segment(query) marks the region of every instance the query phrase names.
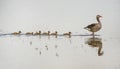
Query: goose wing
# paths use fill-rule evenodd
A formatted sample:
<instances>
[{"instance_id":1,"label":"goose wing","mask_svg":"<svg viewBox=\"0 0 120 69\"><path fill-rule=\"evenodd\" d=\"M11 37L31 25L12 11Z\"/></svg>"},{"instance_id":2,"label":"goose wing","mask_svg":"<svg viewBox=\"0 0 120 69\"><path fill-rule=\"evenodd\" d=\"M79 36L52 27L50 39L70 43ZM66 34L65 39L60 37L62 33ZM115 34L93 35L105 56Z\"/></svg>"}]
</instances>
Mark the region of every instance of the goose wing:
<instances>
[{"instance_id":1,"label":"goose wing","mask_svg":"<svg viewBox=\"0 0 120 69\"><path fill-rule=\"evenodd\" d=\"M95 23L93 24L91 24L86 27L85 28L85 29L89 28L89 29L95 26L97 24Z\"/></svg>"}]
</instances>

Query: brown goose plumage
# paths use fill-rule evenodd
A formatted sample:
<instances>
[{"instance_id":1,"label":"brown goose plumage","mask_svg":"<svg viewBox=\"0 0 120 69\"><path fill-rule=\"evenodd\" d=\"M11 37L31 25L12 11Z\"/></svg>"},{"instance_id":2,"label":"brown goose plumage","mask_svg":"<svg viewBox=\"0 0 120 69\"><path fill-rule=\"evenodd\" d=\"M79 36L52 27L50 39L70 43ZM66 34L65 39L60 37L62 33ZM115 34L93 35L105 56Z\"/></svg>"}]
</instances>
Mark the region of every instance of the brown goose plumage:
<instances>
[{"instance_id":1,"label":"brown goose plumage","mask_svg":"<svg viewBox=\"0 0 120 69\"><path fill-rule=\"evenodd\" d=\"M99 31L102 27L102 26L101 22L99 18L103 17L99 15L97 15L96 18L98 22L99 23L94 23L87 26L84 28L93 33L93 38L94 36L94 32L95 32Z\"/></svg>"}]
</instances>

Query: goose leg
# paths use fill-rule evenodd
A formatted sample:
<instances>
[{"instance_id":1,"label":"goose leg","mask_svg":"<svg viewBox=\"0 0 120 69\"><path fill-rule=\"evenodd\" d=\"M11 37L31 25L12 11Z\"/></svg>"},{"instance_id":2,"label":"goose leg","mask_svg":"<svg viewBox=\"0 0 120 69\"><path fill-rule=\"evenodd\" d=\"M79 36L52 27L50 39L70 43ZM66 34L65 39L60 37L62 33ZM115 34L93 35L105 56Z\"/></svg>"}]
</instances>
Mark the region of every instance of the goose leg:
<instances>
[{"instance_id":1,"label":"goose leg","mask_svg":"<svg viewBox=\"0 0 120 69\"><path fill-rule=\"evenodd\" d=\"M94 32L93 31L93 41L95 37Z\"/></svg>"}]
</instances>

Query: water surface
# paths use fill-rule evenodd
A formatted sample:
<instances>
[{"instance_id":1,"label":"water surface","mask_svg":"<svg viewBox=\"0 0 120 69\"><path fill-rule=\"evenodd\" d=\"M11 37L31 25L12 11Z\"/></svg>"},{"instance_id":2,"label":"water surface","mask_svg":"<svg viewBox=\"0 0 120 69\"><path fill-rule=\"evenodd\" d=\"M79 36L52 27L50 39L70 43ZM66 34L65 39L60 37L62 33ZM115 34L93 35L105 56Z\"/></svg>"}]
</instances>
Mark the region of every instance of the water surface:
<instances>
[{"instance_id":1,"label":"water surface","mask_svg":"<svg viewBox=\"0 0 120 69\"><path fill-rule=\"evenodd\" d=\"M93 43L92 36L73 36L70 38L69 38L62 36L58 36L58 38L53 37L55 36L50 36L49 38L46 36L27 36L23 35L19 36L9 35L5 35L7 36L0 36L0 69L74 69L72 68L77 69L119 69L120 67L120 54L119 56L120 50L120 46L119 48L120 42L120 38L118 37L99 36L96 36L96 37Z\"/></svg>"}]
</instances>

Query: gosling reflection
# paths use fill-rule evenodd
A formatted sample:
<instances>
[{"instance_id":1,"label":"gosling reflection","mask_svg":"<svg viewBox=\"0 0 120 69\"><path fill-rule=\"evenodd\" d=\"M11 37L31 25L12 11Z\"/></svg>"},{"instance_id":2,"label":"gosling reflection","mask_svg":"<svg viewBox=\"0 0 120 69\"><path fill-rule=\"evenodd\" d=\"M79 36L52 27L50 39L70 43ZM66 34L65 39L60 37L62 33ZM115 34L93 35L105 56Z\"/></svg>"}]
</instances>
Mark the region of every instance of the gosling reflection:
<instances>
[{"instance_id":1,"label":"gosling reflection","mask_svg":"<svg viewBox=\"0 0 120 69\"><path fill-rule=\"evenodd\" d=\"M48 46L46 45L45 47L48 52Z\"/></svg>"},{"instance_id":2,"label":"gosling reflection","mask_svg":"<svg viewBox=\"0 0 120 69\"><path fill-rule=\"evenodd\" d=\"M101 38L90 38L85 42L92 47L98 47L98 56L102 56L104 53L102 50L101 52L102 48L102 43Z\"/></svg>"},{"instance_id":3,"label":"gosling reflection","mask_svg":"<svg viewBox=\"0 0 120 69\"><path fill-rule=\"evenodd\" d=\"M39 54L41 55L42 53L40 50Z\"/></svg>"},{"instance_id":4,"label":"gosling reflection","mask_svg":"<svg viewBox=\"0 0 120 69\"><path fill-rule=\"evenodd\" d=\"M56 57L59 57L59 55L56 51Z\"/></svg>"},{"instance_id":5,"label":"gosling reflection","mask_svg":"<svg viewBox=\"0 0 120 69\"><path fill-rule=\"evenodd\" d=\"M35 50L39 52L39 56L40 54L41 56L42 52L39 48L35 48Z\"/></svg>"},{"instance_id":6,"label":"gosling reflection","mask_svg":"<svg viewBox=\"0 0 120 69\"><path fill-rule=\"evenodd\" d=\"M32 41L31 40L29 44L32 45Z\"/></svg>"},{"instance_id":7,"label":"gosling reflection","mask_svg":"<svg viewBox=\"0 0 120 69\"><path fill-rule=\"evenodd\" d=\"M53 46L57 49L58 47L58 45Z\"/></svg>"},{"instance_id":8,"label":"gosling reflection","mask_svg":"<svg viewBox=\"0 0 120 69\"><path fill-rule=\"evenodd\" d=\"M35 48L35 50L38 50L38 48Z\"/></svg>"}]
</instances>

